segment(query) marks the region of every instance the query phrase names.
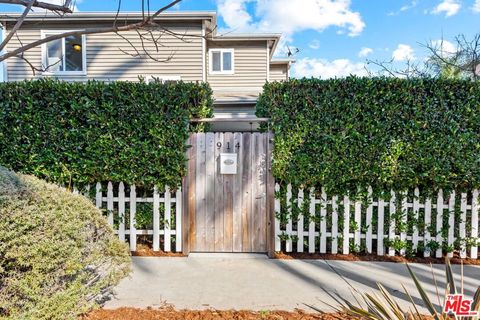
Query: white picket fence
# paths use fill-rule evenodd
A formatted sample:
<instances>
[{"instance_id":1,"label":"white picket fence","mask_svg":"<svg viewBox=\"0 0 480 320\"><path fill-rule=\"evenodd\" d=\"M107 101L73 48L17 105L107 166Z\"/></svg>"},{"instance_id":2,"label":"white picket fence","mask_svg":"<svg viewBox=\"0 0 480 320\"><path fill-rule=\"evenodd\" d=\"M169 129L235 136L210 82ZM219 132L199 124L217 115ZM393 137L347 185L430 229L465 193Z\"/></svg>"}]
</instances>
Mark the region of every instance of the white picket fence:
<instances>
[{"instance_id":1,"label":"white picket fence","mask_svg":"<svg viewBox=\"0 0 480 320\"><path fill-rule=\"evenodd\" d=\"M128 234L130 250L137 251L137 236L144 235L153 236L153 250L156 251L172 252L172 239L175 238L175 252L182 252L182 192L180 187L173 194L167 185L164 193L159 193L156 187L150 190L151 197L137 197L136 188L134 184L129 186L130 192L126 194L125 189L125 185L122 181L114 188L113 182L108 182L106 195L102 191L102 184L96 183L95 204L97 208L106 208L108 213L107 222L112 226L121 241L125 241ZM153 203L153 214L152 229L136 229L136 219L137 203ZM129 209L129 221L125 221L126 205ZM175 229L171 229L171 222L174 217ZM164 209L161 214L160 203L164 203ZM74 187L73 193L80 193ZM118 218L118 223L114 223L114 218ZM173 217L172 214L172 208L175 208ZM86 192L91 188L87 187Z\"/></svg>"},{"instance_id":2,"label":"white picket fence","mask_svg":"<svg viewBox=\"0 0 480 320\"><path fill-rule=\"evenodd\" d=\"M292 252L295 243L297 252L303 252L306 243L309 253L338 253L349 254L350 248L350 240L353 239L354 245L359 247L364 238L367 253L374 253L378 255L395 255L395 249L391 247L386 247L386 240L394 241L395 239L411 242L415 250L422 241L426 245L432 240L440 243L440 248L436 250L435 257L439 258L443 256L441 244L446 243L452 247L456 239L455 226L459 227L458 238L463 239L467 238L476 239L478 245L479 215L478 189L468 193L460 193L460 203L461 219L455 222L455 192L450 193L448 199L444 199L443 192L439 191L436 199L427 199L420 204L419 189L415 189L413 197L407 197L405 193L397 194L392 191L390 200L372 199L372 191L370 187L368 205L364 205L359 201L351 202L348 195L340 199L336 196L329 196L322 190L320 199L315 198L314 189L310 190L309 216L319 218L320 223L315 223L315 219L310 219L308 225L301 213L294 222L291 218L283 225L277 216L275 220L275 251L281 251L283 243L286 252ZM393 219L388 227L383 227L390 214L396 213L397 197L400 197L403 223L407 223L408 212L418 220L421 209L426 229L420 230L415 224L411 233L404 232L396 233L395 223ZM468 256L474 259L478 259L478 246L471 247L468 255L466 246L463 241L460 250L460 257L464 259ZM287 185L286 195L288 216L291 217L293 196L291 185ZM444 239L441 233L444 215L448 215L448 236ZM295 197L298 207L303 207L305 191L300 189ZM436 236L432 236L428 228L432 221L432 215L435 215L435 224ZM281 202L278 198L274 200L276 214L281 212ZM353 217L358 227L353 231L350 227L350 221ZM466 229L467 214L471 224L471 230ZM343 203L344 214L339 214L339 203ZM343 219L344 230L339 230L339 219ZM423 256L428 257L433 253L426 249ZM341 253L339 251L339 238L343 240ZM327 223L326 215L331 215L331 223ZM280 187L277 183L275 187L276 192L280 191ZM377 222L372 219L374 210ZM367 227L365 231L361 229L362 224ZM405 249L401 249L400 254L405 254ZM376 248L375 252L373 246L376 239ZM449 251L448 256L452 257L453 253ZM365 221L362 222L362 215Z\"/></svg>"}]
</instances>

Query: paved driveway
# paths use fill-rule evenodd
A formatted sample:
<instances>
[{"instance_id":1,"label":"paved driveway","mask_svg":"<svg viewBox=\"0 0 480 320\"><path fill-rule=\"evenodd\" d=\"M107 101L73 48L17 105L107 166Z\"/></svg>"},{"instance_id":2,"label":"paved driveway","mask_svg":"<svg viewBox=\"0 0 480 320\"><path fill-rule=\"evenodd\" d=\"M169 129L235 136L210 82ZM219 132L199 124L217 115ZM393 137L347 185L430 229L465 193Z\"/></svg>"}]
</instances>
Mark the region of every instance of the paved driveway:
<instances>
[{"instance_id":1,"label":"paved driveway","mask_svg":"<svg viewBox=\"0 0 480 320\"><path fill-rule=\"evenodd\" d=\"M404 265L386 262L356 262L313 260L269 260L265 256L247 255L192 255L186 258L133 257L133 272L130 278L124 279L116 289L116 297L107 303L107 308L130 307L159 307L166 303L171 304L178 309L187 309L196 310L212 308L222 310L236 309L261 310L292 310L296 308L311 310L305 305L313 305L325 311L332 309L322 302L334 303L328 294L336 292L349 299L352 298L350 286L362 291L376 289L376 282L380 282L405 305L406 301L401 284L403 283L416 300L421 301ZM471 298L476 287L480 286L480 267L465 266L465 294ZM432 273L429 265L411 264L421 281L425 281L425 286L431 297L435 297L435 288L432 280ZM445 278L443 265L434 265L434 272L442 294L444 291ZM454 267L459 282L460 276L460 265Z\"/></svg>"}]
</instances>

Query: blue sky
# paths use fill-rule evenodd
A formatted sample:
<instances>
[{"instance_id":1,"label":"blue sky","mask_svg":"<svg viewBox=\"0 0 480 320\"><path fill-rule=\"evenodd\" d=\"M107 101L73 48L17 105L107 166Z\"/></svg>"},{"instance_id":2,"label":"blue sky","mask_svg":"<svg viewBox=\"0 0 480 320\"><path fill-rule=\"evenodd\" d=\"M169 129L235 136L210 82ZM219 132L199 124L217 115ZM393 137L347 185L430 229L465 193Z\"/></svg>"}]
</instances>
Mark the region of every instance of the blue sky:
<instances>
[{"instance_id":1,"label":"blue sky","mask_svg":"<svg viewBox=\"0 0 480 320\"><path fill-rule=\"evenodd\" d=\"M456 35L463 34L470 38L476 33L480 32L480 0L295 0L184 0L172 10L216 10L219 15L219 30L239 32L282 32L284 36L277 55L284 55L286 47L299 48L300 52L295 57L297 61L292 70L294 77L315 76L324 78L354 74L365 75L365 63L367 59L383 61L394 59L397 66L401 66L408 60L415 62L423 62L428 52L422 45L444 39L443 49L448 52L454 50L453 40ZM77 0L78 11L111 11L116 9L117 1ZM140 10L140 1L129 0L123 2L122 10L129 11ZM151 8L158 8L169 1L150 0ZM0 11L12 11L14 7L2 5ZM62 0L51 0L48 2L57 2Z\"/></svg>"}]
</instances>

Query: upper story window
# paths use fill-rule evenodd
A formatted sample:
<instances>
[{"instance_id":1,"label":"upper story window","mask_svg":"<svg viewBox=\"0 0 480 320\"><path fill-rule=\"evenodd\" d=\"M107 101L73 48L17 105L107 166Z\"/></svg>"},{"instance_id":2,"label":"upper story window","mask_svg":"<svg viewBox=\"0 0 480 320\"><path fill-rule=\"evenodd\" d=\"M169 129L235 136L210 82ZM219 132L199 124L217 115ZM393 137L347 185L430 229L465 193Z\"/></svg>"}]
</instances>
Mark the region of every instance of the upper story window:
<instances>
[{"instance_id":1,"label":"upper story window","mask_svg":"<svg viewBox=\"0 0 480 320\"><path fill-rule=\"evenodd\" d=\"M75 35L52 41L49 42L43 45L42 50L42 61L44 69L48 72L56 74L61 74L82 75L86 74L86 42L85 35ZM42 38L56 34L66 32L64 31L44 31L42 34Z\"/></svg>"},{"instance_id":2,"label":"upper story window","mask_svg":"<svg viewBox=\"0 0 480 320\"><path fill-rule=\"evenodd\" d=\"M234 49L210 49L209 53L210 55L209 59L210 63L210 74L234 74Z\"/></svg>"}]
</instances>

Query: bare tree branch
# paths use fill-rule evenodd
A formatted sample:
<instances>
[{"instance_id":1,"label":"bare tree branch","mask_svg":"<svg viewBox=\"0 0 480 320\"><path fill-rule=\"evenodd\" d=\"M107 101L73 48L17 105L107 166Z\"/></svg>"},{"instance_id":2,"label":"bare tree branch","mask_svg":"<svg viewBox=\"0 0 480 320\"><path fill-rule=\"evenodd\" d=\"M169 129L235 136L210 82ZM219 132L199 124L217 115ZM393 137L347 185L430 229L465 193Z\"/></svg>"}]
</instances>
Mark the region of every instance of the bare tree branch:
<instances>
[{"instance_id":1,"label":"bare tree branch","mask_svg":"<svg viewBox=\"0 0 480 320\"><path fill-rule=\"evenodd\" d=\"M26 17L30 11L35 1L34 0L30 0L29 3L24 10L23 14L19 18L14 26L5 39L4 38L1 44L0 42L0 52L4 49L6 45L10 40L23 23Z\"/></svg>"},{"instance_id":2,"label":"bare tree branch","mask_svg":"<svg viewBox=\"0 0 480 320\"><path fill-rule=\"evenodd\" d=\"M0 62L7 59L11 57L17 56L21 53L38 46L49 42L71 36L76 36L92 34L107 33L112 32L117 33L132 30L137 30L142 28L148 26L152 25L155 18L165 11L183 0L176 0L163 7L159 9L152 15L146 18L140 22L127 24L123 26L101 27L86 28L82 30L72 31L62 33L48 36L20 47L12 51L7 52L0 56ZM11 1L9 0L0 0L0 1Z\"/></svg>"},{"instance_id":3,"label":"bare tree branch","mask_svg":"<svg viewBox=\"0 0 480 320\"><path fill-rule=\"evenodd\" d=\"M55 12L72 13L72 11L70 7L71 3L71 0L66 0L64 4L62 5L57 5L49 3L33 0L32 6L38 8L40 8ZM31 3L32 1L28 0L0 0L0 3L3 4L24 5L23 6L27 7L32 4Z\"/></svg>"}]
</instances>

